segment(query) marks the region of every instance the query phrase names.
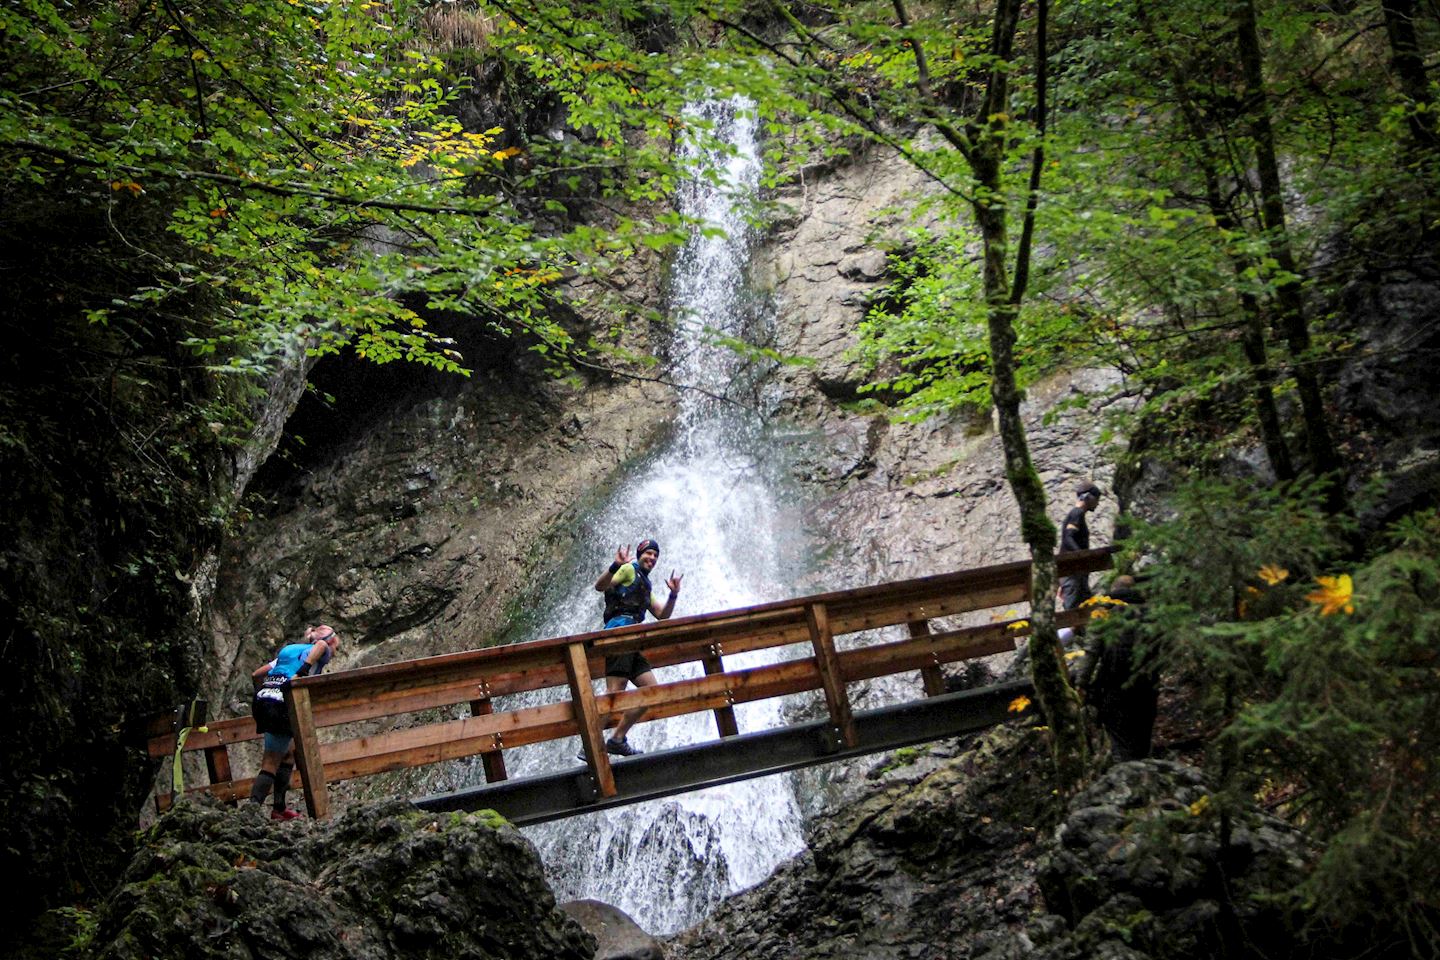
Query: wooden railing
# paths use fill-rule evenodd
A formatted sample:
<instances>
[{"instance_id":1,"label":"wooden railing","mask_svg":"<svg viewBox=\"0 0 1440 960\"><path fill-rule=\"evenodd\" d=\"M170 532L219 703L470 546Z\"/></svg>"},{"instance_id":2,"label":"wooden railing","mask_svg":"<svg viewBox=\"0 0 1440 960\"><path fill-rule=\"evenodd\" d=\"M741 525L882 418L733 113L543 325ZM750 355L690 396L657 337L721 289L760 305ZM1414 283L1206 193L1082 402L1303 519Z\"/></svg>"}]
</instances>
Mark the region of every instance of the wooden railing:
<instances>
[{"instance_id":1,"label":"wooden railing","mask_svg":"<svg viewBox=\"0 0 1440 960\"><path fill-rule=\"evenodd\" d=\"M645 721L711 710L721 738L738 733L734 704L814 690L822 690L837 747L855 743L847 683L918 670L927 697L945 692L941 665L1012 650L1029 625L1012 619L935 633L929 622L937 618L1022 604L1029 600L1030 563L1019 562L633 626L367 667L294 681L289 699L299 769L311 817L329 815L329 783L479 755L489 782L506 779L504 750L579 734L599 797L612 796L616 790L602 731L630 709L646 707ZM231 801L247 797L253 780L233 777L229 747L258 738L250 716L218 721L188 736L181 750L205 752L210 784L192 789ZM705 676L598 696L591 681L603 675L604 657L642 649L655 668L698 661ZM319 729L446 708L468 703L471 716L322 742ZM725 656L804 643L809 655L748 669L726 670ZM495 711L495 697L555 687L567 688L568 697L552 703ZM1111 548L1057 556L1061 576L1108 568ZM907 638L838 650L835 637L900 624L908 627ZM177 735L158 717L148 747L152 758L173 756ZM1058 614L1061 625L1077 625L1089 613L1081 610ZM162 811L173 801L173 793L159 793L155 800Z\"/></svg>"}]
</instances>

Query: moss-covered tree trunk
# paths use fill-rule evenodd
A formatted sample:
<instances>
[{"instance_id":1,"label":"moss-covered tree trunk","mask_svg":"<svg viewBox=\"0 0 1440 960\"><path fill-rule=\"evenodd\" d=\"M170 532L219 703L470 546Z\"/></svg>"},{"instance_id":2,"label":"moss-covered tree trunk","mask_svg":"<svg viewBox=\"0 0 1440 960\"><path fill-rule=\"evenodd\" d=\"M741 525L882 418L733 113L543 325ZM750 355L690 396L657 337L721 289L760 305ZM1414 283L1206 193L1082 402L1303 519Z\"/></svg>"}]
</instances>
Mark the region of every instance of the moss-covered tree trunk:
<instances>
[{"instance_id":1,"label":"moss-covered tree trunk","mask_svg":"<svg viewBox=\"0 0 1440 960\"><path fill-rule=\"evenodd\" d=\"M1046 492L1033 465L1020 410L1022 395L1017 383L1014 350L1017 338L1015 324L1024 285L1011 286L1008 271L1009 250L1003 169L1005 159L1004 120L1008 95L1008 78L1020 8L1020 0L998 0L991 49L995 60L977 122L971 126L967 158L978 182L973 208L982 237L992 398L998 417L1007 479L1020 511L1022 535L1032 560L1030 661L1032 678L1041 709L1050 727L1058 780L1064 789L1080 782L1089 750L1080 703L1068 677L1055 623L1055 607L1057 530L1049 518ZM1028 274L1028 228L1017 252L1017 278ZM1044 78L1044 30L1038 36L1039 75ZM1038 22L1043 25L1046 9L1041 4ZM1044 156L1036 153L1037 170ZM1043 81L1038 87L1043 103Z\"/></svg>"}]
</instances>

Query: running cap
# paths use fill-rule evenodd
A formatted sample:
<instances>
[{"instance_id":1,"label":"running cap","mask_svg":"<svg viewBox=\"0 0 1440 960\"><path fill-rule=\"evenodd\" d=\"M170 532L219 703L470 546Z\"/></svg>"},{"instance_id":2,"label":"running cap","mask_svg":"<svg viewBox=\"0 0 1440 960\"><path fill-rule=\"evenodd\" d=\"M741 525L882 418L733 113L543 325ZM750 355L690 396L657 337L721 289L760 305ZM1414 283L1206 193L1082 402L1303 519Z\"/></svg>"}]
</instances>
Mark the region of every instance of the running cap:
<instances>
[{"instance_id":1,"label":"running cap","mask_svg":"<svg viewBox=\"0 0 1440 960\"><path fill-rule=\"evenodd\" d=\"M1103 495L1101 489L1093 483L1084 483L1077 488L1076 493L1077 496L1093 496L1098 499Z\"/></svg>"},{"instance_id":2,"label":"running cap","mask_svg":"<svg viewBox=\"0 0 1440 960\"><path fill-rule=\"evenodd\" d=\"M647 538L640 541L637 547L636 554L637 558L647 550L654 550L658 556L660 552L660 547L657 540Z\"/></svg>"}]
</instances>

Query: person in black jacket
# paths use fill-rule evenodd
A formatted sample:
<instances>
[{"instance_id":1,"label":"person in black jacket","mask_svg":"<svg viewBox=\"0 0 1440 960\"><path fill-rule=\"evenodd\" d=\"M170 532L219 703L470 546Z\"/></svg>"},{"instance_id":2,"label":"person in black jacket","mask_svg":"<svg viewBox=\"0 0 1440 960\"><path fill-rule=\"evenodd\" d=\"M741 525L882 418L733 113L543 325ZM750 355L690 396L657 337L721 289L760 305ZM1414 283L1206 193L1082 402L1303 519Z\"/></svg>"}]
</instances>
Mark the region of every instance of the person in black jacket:
<instances>
[{"instance_id":1,"label":"person in black jacket","mask_svg":"<svg viewBox=\"0 0 1440 960\"><path fill-rule=\"evenodd\" d=\"M1096 509L1102 495L1100 488L1092 483L1085 483L1076 490L1076 504L1064 518L1059 553L1090 550L1090 535L1086 516ZM1063 578L1061 585L1061 599L1065 610L1074 609L1091 596L1088 574L1078 574Z\"/></svg>"},{"instance_id":2,"label":"person in black jacket","mask_svg":"<svg viewBox=\"0 0 1440 960\"><path fill-rule=\"evenodd\" d=\"M1085 659L1089 673L1082 681L1088 703L1096 709L1098 720L1110 737L1113 755L1118 762L1150 757L1153 731L1158 711L1158 680L1152 657L1147 655L1144 643L1145 632L1143 599L1132 576L1119 576L1107 591L1107 597L1122 603L1111 607L1106 628L1091 631Z\"/></svg>"}]
</instances>

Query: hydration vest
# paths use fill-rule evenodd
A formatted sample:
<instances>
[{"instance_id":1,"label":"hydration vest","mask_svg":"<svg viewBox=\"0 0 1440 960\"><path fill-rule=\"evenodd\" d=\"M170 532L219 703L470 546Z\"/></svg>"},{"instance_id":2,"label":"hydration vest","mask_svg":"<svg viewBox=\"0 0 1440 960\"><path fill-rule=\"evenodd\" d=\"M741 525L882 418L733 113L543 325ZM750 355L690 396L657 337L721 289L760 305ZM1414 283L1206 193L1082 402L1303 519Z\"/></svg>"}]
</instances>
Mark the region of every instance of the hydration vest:
<instances>
[{"instance_id":1,"label":"hydration vest","mask_svg":"<svg viewBox=\"0 0 1440 960\"><path fill-rule=\"evenodd\" d=\"M603 622L607 623L615 617L620 615L633 616L637 622L643 621L646 613L650 608L651 596L651 583L637 561L631 561L629 565L634 567L636 577L631 583L623 587L613 586L605 591Z\"/></svg>"},{"instance_id":2,"label":"hydration vest","mask_svg":"<svg viewBox=\"0 0 1440 960\"><path fill-rule=\"evenodd\" d=\"M304 665L306 658L313 647L313 642L286 645L281 648L266 679L277 677L287 680L292 679ZM330 658L330 652L327 645L327 650L312 670L312 674L319 675Z\"/></svg>"},{"instance_id":3,"label":"hydration vest","mask_svg":"<svg viewBox=\"0 0 1440 960\"><path fill-rule=\"evenodd\" d=\"M313 643L288 644L280 650L270 671L252 700L252 712L258 732L287 736L292 735L286 702L291 680L304 667L306 658L313 647ZM329 661L331 655L328 648L311 672L318 675Z\"/></svg>"}]
</instances>

